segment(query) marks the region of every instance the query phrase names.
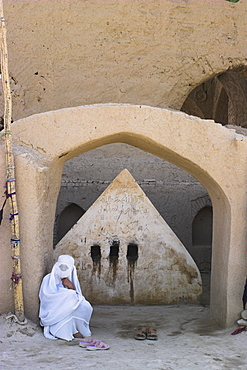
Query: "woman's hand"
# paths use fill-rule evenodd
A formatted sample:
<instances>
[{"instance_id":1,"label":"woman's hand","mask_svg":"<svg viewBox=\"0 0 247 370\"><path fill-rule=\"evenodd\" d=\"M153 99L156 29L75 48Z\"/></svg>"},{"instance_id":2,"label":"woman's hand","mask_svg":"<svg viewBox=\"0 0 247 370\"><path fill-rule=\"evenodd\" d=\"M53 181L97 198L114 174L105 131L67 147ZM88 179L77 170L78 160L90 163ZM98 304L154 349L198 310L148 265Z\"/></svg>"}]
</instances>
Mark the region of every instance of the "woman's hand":
<instances>
[{"instance_id":1,"label":"woman's hand","mask_svg":"<svg viewBox=\"0 0 247 370\"><path fill-rule=\"evenodd\" d=\"M72 282L67 278L63 278L62 280L61 278L63 286L69 288L67 289L71 289L75 290L75 288Z\"/></svg>"}]
</instances>

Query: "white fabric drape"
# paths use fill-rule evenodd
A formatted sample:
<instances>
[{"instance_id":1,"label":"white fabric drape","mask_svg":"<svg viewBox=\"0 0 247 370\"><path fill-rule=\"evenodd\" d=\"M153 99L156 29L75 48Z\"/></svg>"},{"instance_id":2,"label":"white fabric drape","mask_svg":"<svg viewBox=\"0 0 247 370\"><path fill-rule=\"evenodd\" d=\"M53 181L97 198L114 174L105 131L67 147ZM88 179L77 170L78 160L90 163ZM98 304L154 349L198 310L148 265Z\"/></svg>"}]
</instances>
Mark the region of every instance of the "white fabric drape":
<instances>
[{"instance_id":1,"label":"white fabric drape","mask_svg":"<svg viewBox=\"0 0 247 370\"><path fill-rule=\"evenodd\" d=\"M69 340L73 339L73 334L79 332L86 337L91 335L89 324L92 312L92 308L89 302L85 300L84 296L82 294L73 258L67 255L61 255L53 267L51 273L45 276L42 282L39 295L40 301L40 312L39 310L40 323L44 328L44 335L50 339L54 339L58 337L64 339ZM63 286L61 279L66 277L73 283L75 290ZM59 333L64 336L63 337L59 336Z\"/></svg>"}]
</instances>

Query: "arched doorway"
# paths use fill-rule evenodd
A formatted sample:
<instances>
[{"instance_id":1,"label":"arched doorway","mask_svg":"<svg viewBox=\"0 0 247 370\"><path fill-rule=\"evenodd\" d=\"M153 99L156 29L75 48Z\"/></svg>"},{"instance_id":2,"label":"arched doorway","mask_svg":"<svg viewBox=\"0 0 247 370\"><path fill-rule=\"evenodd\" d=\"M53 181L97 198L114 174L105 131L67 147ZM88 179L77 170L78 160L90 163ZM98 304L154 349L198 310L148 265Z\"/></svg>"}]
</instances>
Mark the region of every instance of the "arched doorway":
<instances>
[{"instance_id":1,"label":"arched doorway","mask_svg":"<svg viewBox=\"0 0 247 370\"><path fill-rule=\"evenodd\" d=\"M37 315L38 299L30 301L31 292L37 292L42 276L52 263L52 249L53 229L56 201L60 186L63 164L67 160L97 147L116 142L126 143L146 151L177 165L199 180L209 193L214 209L211 305L211 314L215 321L224 326L232 325L241 307L242 286L245 281L245 262L243 258L246 234L238 228L240 223L244 229L246 217L246 191L245 193L247 147L245 138L211 121L204 121L181 113L168 110L141 106L115 105L98 105L86 107L80 107L51 112L33 116L16 122L13 129L18 142L18 182L20 189L20 199L32 198L32 202L22 201L21 208L24 215L22 225L23 244L27 247L23 252L25 279L24 279L27 314L32 317ZM32 143L34 162L27 153L28 143ZM242 158L236 171L235 164L240 155ZM234 144L235 149L229 158L229 152ZM44 140L45 132L51 133L51 127L53 132ZM235 266L238 267L239 275L234 274ZM33 180L27 186L26 177ZM33 130L23 129L30 124ZM44 135L37 135L41 127ZM207 132L207 141L205 146L205 132ZM66 122L71 122L69 131ZM36 268L36 276L33 272L34 264ZM30 274L35 277L30 280ZM28 217L32 213L32 220Z\"/></svg>"},{"instance_id":2,"label":"arched doorway","mask_svg":"<svg viewBox=\"0 0 247 370\"><path fill-rule=\"evenodd\" d=\"M72 204L67 205L58 216L57 219L56 226L54 234L54 244L58 243L62 238L73 226L78 220L85 212L80 206L74 203L70 203Z\"/></svg>"}]
</instances>

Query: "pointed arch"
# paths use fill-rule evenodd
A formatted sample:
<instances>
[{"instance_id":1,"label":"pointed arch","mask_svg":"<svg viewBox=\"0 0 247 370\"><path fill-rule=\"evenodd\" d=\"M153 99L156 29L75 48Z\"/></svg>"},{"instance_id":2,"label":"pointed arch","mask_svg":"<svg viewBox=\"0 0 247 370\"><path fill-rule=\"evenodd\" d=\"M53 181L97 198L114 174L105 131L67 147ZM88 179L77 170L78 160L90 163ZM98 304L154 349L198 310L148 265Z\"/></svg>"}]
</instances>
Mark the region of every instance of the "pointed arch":
<instances>
[{"instance_id":1,"label":"pointed arch","mask_svg":"<svg viewBox=\"0 0 247 370\"><path fill-rule=\"evenodd\" d=\"M72 204L67 205L58 216L56 232L55 239L55 244L59 242L64 236L74 225L78 220L85 212L80 206L74 203L70 203Z\"/></svg>"},{"instance_id":2,"label":"pointed arch","mask_svg":"<svg viewBox=\"0 0 247 370\"><path fill-rule=\"evenodd\" d=\"M59 191L63 166L65 161L84 152L109 143L120 142L132 145L166 160L180 167L198 179L209 193L214 209L213 242L211 297L211 314L215 321L224 326L232 325L241 309L242 286L246 278L245 254L246 236L246 197L247 139L213 121L200 119L172 110L140 106L111 104L71 108L35 115L15 122L13 126L16 153L18 189L22 219L21 233L25 248L23 252L24 296L26 304L27 317L37 318L38 308L38 299L33 299L34 292L38 292L40 281L44 273L52 264L52 239L57 195Z\"/></svg>"}]
</instances>

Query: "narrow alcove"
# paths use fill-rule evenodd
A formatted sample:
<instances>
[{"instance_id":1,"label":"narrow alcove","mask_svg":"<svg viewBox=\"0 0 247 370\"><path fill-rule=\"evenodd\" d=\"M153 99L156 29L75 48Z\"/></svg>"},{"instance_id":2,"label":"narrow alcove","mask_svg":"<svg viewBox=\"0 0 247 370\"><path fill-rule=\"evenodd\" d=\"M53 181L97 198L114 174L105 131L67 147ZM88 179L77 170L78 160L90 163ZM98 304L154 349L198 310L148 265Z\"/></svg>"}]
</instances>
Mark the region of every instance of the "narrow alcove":
<instances>
[{"instance_id":1,"label":"narrow alcove","mask_svg":"<svg viewBox=\"0 0 247 370\"><path fill-rule=\"evenodd\" d=\"M109 260L110 269L112 272L112 276L113 282L115 282L117 274L118 265L119 253L119 249L120 241L118 240L113 240L113 241L110 247Z\"/></svg>"},{"instance_id":2,"label":"narrow alcove","mask_svg":"<svg viewBox=\"0 0 247 370\"><path fill-rule=\"evenodd\" d=\"M137 261L138 257L138 245L136 243L132 242L128 244L126 257L128 261L130 264L134 264Z\"/></svg>"},{"instance_id":3,"label":"narrow alcove","mask_svg":"<svg viewBox=\"0 0 247 370\"><path fill-rule=\"evenodd\" d=\"M111 247L110 245L110 250L109 259L110 263L113 263L117 261L119 257L119 246L120 242L118 240L114 240L112 243Z\"/></svg>"},{"instance_id":4,"label":"narrow alcove","mask_svg":"<svg viewBox=\"0 0 247 370\"><path fill-rule=\"evenodd\" d=\"M99 245L95 244L92 246L91 247L91 253L90 253L92 260L94 263L98 263L101 259L101 247Z\"/></svg>"}]
</instances>

